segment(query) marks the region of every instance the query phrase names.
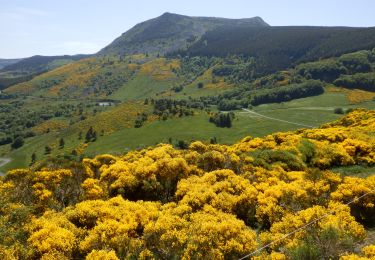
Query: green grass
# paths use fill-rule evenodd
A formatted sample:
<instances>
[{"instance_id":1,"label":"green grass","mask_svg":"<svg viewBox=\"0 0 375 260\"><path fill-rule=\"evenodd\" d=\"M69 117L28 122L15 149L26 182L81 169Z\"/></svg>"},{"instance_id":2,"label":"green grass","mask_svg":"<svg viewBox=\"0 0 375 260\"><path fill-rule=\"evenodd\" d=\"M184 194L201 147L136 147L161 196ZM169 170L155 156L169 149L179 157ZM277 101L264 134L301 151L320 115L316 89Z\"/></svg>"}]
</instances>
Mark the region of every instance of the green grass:
<instances>
[{"instance_id":1,"label":"green grass","mask_svg":"<svg viewBox=\"0 0 375 260\"><path fill-rule=\"evenodd\" d=\"M91 144L85 152L89 155L94 155L100 153L122 153L127 150L152 145L161 142L168 142L170 137L174 142L178 140L207 140L215 136L219 142L228 144L233 143L248 135L253 136L261 136L278 131L287 131L299 128L298 126L265 119L250 117L248 114L238 113L231 129L219 128L208 122L208 115L203 114L192 117L178 118L165 121L159 121L148 124L139 129L126 129L119 131L107 136L100 137L96 142ZM30 157L33 152L37 153L38 158L44 158L44 146L52 143L55 147L53 154L63 152L56 148L59 137L58 133L50 133L50 134L34 138L27 142L25 146L11 153L10 157L14 160L9 164L2 168L6 170L16 167L23 167L29 165ZM71 133L64 136L66 144L64 151L69 152L80 143L75 134ZM320 121L324 119L319 115Z\"/></svg>"},{"instance_id":2,"label":"green grass","mask_svg":"<svg viewBox=\"0 0 375 260\"><path fill-rule=\"evenodd\" d=\"M226 91L228 91L228 89L214 88L206 88L204 87L200 89L195 84L193 85L185 86L183 90L181 92L173 94L173 98L180 99L187 99L188 97L197 98L204 96L208 96L217 95Z\"/></svg>"},{"instance_id":3,"label":"green grass","mask_svg":"<svg viewBox=\"0 0 375 260\"><path fill-rule=\"evenodd\" d=\"M150 76L140 75L133 79L120 88L109 97L110 98L123 101L130 100L137 100L141 99L143 100L148 97L154 97L158 93L170 90L173 86L178 85L178 81L175 79L160 81L153 80Z\"/></svg>"},{"instance_id":4,"label":"green grass","mask_svg":"<svg viewBox=\"0 0 375 260\"><path fill-rule=\"evenodd\" d=\"M375 103L374 101L359 103L361 104L349 104L344 93L328 93L330 92L317 96L293 100L289 102L276 104L265 104L253 108L253 111L257 112L263 115L308 125L314 126L318 126L324 123L336 120L343 115L334 114L334 109L340 107L344 109L355 108L359 107L369 109L375 109Z\"/></svg>"},{"instance_id":5,"label":"green grass","mask_svg":"<svg viewBox=\"0 0 375 260\"><path fill-rule=\"evenodd\" d=\"M236 115L232 128L220 128L216 126L208 121L209 117L206 113L202 112L198 115L191 117L185 117L153 122L138 129L125 129L114 133L110 135L99 138L98 141L90 145L86 151L87 154L92 155L99 153L122 153L125 151L152 145L162 142L166 143L171 137L174 143L179 140L187 140L185 141L200 140L209 141L211 137L216 137L219 143L230 144L234 143L247 136L258 137L277 132L291 131L302 127L296 125L262 118L253 116L237 110ZM281 114L287 110L281 110L277 116L281 115L288 120L292 118L301 123L311 123L311 119L318 125L319 125L340 117L329 110L316 114L312 114L310 118L305 116L301 111L295 110L288 111L288 114ZM276 116L273 112L269 116Z\"/></svg>"},{"instance_id":6,"label":"green grass","mask_svg":"<svg viewBox=\"0 0 375 260\"><path fill-rule=\"evenodd\" d=\"M256 107L256 110L260 111L263 110L284 109L297 108L305 108L328 109L333 109L337 107L352 106L348 102L345 93L325 92L324 94L317 96L310 97L298 99L283 103L264 104Z\"/></svg>"},{"instance_id":7,"label":"green grass","mask_svg":"<svg viewBox=\"0 0 375 260\"><path fill-rule=\"evenodd\" d=\"M233 143L248 135L255 136L261 136L278 131L285 131L297 129L297 126L256 118L249 117L247 114L237 113L236 119L234 120L232 128L218 128L213 124L208 122L209 116L204 112L199 113L201 114L191 117L186 117L171 119L164 121L156 121L145 125L141 128L134 128L124 129L105 136L99 136L97 141L90 144L84 153L91 156L102 153L108 153L119 154L131 149L141 148L162 142L166 143L171 137L174 143L179 140L187 140L185 141L200 140L209 141L210 138L216 137L218 142L228 144ZM30 162L31 155L34 151L39 159L45 158L44 151L44 146L49 145L54 146L52 155L65 152L68 153L82 142L77 139L78 133L73 133L68 129L60 133L54 132L39 136L27 139L24 146L16 150L10 152L3 146L2 148L4 156L12 158L12 162L2 167L1 170L6 171L13 168L22 167L26 167ZM66 144L63 150L58 149L58 141L60 137L64 138Z\"/></svg>"},{"instance_id":8,"label":"green grass","mask_svg":"<svg viewBox=\"0 0 375 260\"><path fill-rule=\"evenodd\" d=\"M58 154L71 153L71 151L77 147L82 141L78 140L77 135L64 136L65 145L63 149L59 149L58 145L61 134L57 132L53 132L46 134L26 139L25 145L20 148L16 150L11 150L9 145L5 146L0 146L0 157L4 157L11 158L12 161L0 168L0 172L5 172L11 169L18 168L26 167L30 164L31 160L31 156L34 152L37 156L37 160L45 158L49 156L54 156ZM51 155L44 155L46 145L50 145L53 149Z\"/></svg>"},{"instance_id":9,"label":"green grass","mask_svg":"<svg viewBox=\"0 0 375 260\"><path fill-rule=\"evenodd\" d=\"M125 101L130 100L141 100L152 97L155 98L171 97L175 99L186 99L189 97L198 98L202 96L216 95L223 92L227 91L229 89L217 88L207 88L206 86L200 89L197 87L199 80L197 80L190 84L184 87L181 92L175 92L171 89L182 84L183 80L182 78L174 77L164 80L154 80L148 75L143 75L139 74L136 77L125 84L112 94L109 98L117 100ZM162 93L165 92L168 94L158 96L158 94ZM211 81L211 77L209 80Z\"/></svg>"},{"instance_id":10,"label":"green grass","mask_svg":"<svg viewBox=\"0 0 375 260\"><path fill-rule=\"evenodd\" d=\"M127 150L153 145L160 142L167 142L171 137L174 143L178 140L203 140L208 141L211 137L216 137L219 143L229 144L233 143L247 136L259 137L276 132L291 131L301 128L300 126L254 116L248 113L240 111L236 111L236 118L231 129L219 128L208 122L208 116L203 111L197 116L171 119L166 121L159 121L148 124L138 129L125 129L100 138L97 142L90 145L86 152L91 155L98 153L122 153ZM375 109L375 102L370 102L354 105L350 105L346 99L345 94L341 93L326 93L319 96L300 99L281 104L274 104L262 105L254 108L254 111L266 116L313 126L317 127L325 123L330 122L339 118L344 115L339 115L332 113L335 107L351 108L354 107L365 107L371 109Z\"/></svg>"},{"instance_id":11,"label":"green grass","mask_svg":"<svg viewBox=\"0 0 375 260\"><path fill-rule=\"evenodd\" d=\"M365 178L372 175L375 175L375 167L373 166L371 167L359 165L352 165L354 166L337 167L330 170L332 171L339 174L343 177L348 176L353 176L358 177Z\"/></svg>"},{"instance_id":12,"label":"green grass","mask_svg":"<svg viewBox=\"0 0 375 260\"><path fill-rule=\"evenodd\" d=\"M271 110L290 109L312 110L316 111L321 110L333 111L336 107L348 108L352 108L361 107L369 109L375 109L375 102L373 101L364 102L359 104L350 104L347 99L346 94L342 92L325 92L324 94L317 96L310 97L298 99L283 103L279 103L267 104L260 105L254 108L255 111Z\"/></svg>"},{"instance_id":13,"label":"green grass","mask_svg":"<svg viewBox=\"0 0 375 260\"><path fill-rule=\"evenodd\" d=\"M259 137L276 132L291 131L301 128L300 126L259 117L250 114L243 111L235 111L236 116L231 129L219 128L208 122L209 116L201 110L197 116L170 119L165 121L156 121L146 124L140 128L129 128L118 130L109 135L101 136L85 150L85 155L92 156L102 153L120 154L128 150L154 145L161 142L167 143L170 137L174 143L179 140L184 140L188 141L197 140L209 141L211 137L216 137L219 143L232 144L247 136ZM343 116L332 113L335 107L351 108L356 107L364 107L370 109L375 109L375 102L370 102L354 105L348 103L344 93L326 93L319 96L300 99L280 104L271 104L263 105L253 108L254 111L266 116L308 125L317 126L337 119ZM64 153L69 153L83 142L77 139L78 133L74 132L75 127L70 127L58 133L54 132L28 139L23 147L10 153L8 146L0 146L0 157L6 157L13 158L12 162L2 167L0 171L5 171L12 168L25 167L30 163L31 154L35 151L39 160L45 158L44 151L45 145L54 145L53 155ZM63 150L57 149L58 139L63 137L66 144Z\"/></svg>"}]
</instances>

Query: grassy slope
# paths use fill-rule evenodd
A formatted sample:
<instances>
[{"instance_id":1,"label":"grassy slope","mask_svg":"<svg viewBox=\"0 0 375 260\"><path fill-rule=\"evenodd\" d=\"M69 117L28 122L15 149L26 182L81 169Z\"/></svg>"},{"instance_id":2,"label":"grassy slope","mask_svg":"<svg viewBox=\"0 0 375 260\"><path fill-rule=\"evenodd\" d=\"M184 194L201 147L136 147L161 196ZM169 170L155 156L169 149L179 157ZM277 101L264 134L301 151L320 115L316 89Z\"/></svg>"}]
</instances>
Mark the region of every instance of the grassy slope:
<instances>
[{"instance_id":1,"label":"grassy slope","mask_svg":"<svg viewBox=\"0 0 375 260\"><path fill-rule=\"evenodd\" d=\"M87 148L86 153L90 155L97 153L121 153L127 150L144 147L162 142L166 143L171 137L173 142L180 140L185 140L189 141L196 140L203 140L208 141L211 137L216 137L218 142L226 144L232 143L246 136L261 136L272 133L276 131L286 131L298 128L292 125L281 123L276 123L272 121L249 117L248 115L241 113L236 114L237 118L234 122L232 128L219 128L208 122L209 116L203 112L193 117L189 117L177 118L165 121L155 121L139 129L125 129L101 138L96 142L92 144Z\"/></svg>"},{"instance_id":2,"label":"grassy slope","mask_svg":"<svg viewBox=\"0 0 375 260\"><path fill-rule=\"evenodd\" d=\"M154 96L158 93L169 90L176 82L172 80L166 81L155 81L150 77L146 75L140 75L126 84L117 91L110 96L110 98L118 100L132 100L143 99Z\"/></svg>"},{"instance_id":3,"label":"grassy slope","mask_svg":"<svg viewBox=\"0 0 375 260\"><path fill-rule=\"evenodd\" d=\"M165 92L182 83L183 79L178 77L172 70L180 68L180 61L175 59L170 60L163 58L147 59L141 56L134 55L122 60L113 57L101 58L89 58L61 67L38 76L30 81L13 86L6 90L7 93L22 93L28 95L48 97L59 97L64 96L68 98L81 99L110 98L123 101L143 99L147 97L155 97L157 93ZM106 96L106 87L110 88L110 81L114 85L118 86L110 96Z\"/></svg>"},{"instance_id":4,"label":"grassy slope","mask_svg":"<svg viewBox=\"0 0 375 260\"><path fill-rule=\"evenodd\" d=\"M220 143L232 143L246 136L263 136L274 132L294 130L299 128L299 126L291 124L256 117L238 110L232 128L228 129L224 128L219 128L208 122L208 115L202 112L197 116L191 117L177 118L165 121L158 121L150 123L139 129L125 129L100 138L97 142L90 145L86 151L90 155L107 152L116 153L120 153L127 149L132 149L155 144L159 142L167 142L169 138L175 140L207 140L215 136ZM371 109L375 109L375 102L369 102L358 104L349 104L344 93L333 93L329 92L319 96L300 99L281 104L272 104L264 105L254 108L255 111L267 116L314 126L318 126L322 124L336 119L341 116L333 113L335 107L351 108L358 107L363 107Z\"/></svg>"},{"instance_id":5,"label":"grassy slope","mask_svg":"<svg viewBox=\"0 0 375 260\"><path fill-rule=\"evenodd\" d=\"M141 104L146 97L154 97L158 98L171 96L177 98L195 97L216 94L229 88L233 87L224 82L223 78L217 77L213 80L212 69L208 70L184 88L181 92L176 93L170 89L182 83L182 79L172 72L172 68L178 68L180 65L178 60L167 60L163 58L147 60L141 65L133 64L129 65L130 60L119 61L115 60L115 66L121 66L135 71L135 76L116 91L109 97L125 102L125 104L101 114L64 129L28 139L25 146L15 151L10 151L9 146L0 147L0 156L11 157L13 161L0 169L5 170L15 167L28 166L32 152L36 152L39 160L44 158L44 146L49 145L55 146L53 155L64 152L69 153L81 143L77 137L80 130L84 135L90 125L95 127L98 133L103 130L105 135L89 146L85 152L90 155L109 152L114 153L167 141L171 137L174 142L178 140L208 140L215 136L220 143L232 143L246 136L261 136L279 131L286 131L298 129L299 126L282 122L256 117L242 111L236 111L236 119L231 129L218 128L208 122L208 115L202 111L198 116L180 118L164 121L149 122L139 129L132 128L137 114L147 110L150 114L151 108L146 108ZM333 113L334 108L339 107L347 108L358 107L375 108L374 101L351 104L350 98L366 100L366 96L371 98L369 93L358 92L329 87L325 94L315 97L305 98L279 104L268 104L255 107L254 111L263 115L307 125L316 126L336 119L340 116ZM81 70L83 65L86 71L92 73L92 67L101 72L102 65L107 59L99 60L87 59L51 72L42 77L47 77L50 73L52 78L61 71L70 74L77 70ZM27 106L31 109L40 106L40 100L29 97ZM57 150L59 138L64 138L66 145L64 150ZM41 88L38 93L48 95L50 91ZM145 58L132 56L127 59L137 60ZM201 90L197 86L200 81L205 84ZM138 104L134 102L127 103L132 100L139 100ZM83 100L72 100L73 104Z\"/></svg>"},{"instance_id":6,"label":"grassy slope","mask_svg":"<svg viewBox=\"0 0 375 260\"><path fill-rule=\"evenodd\" d=\"M212 72L214 68L211 68L206 71L202 75L198 77L191 83L185 86L181 92L175 93L171 93L175 98L180 99L178 98L185 99L190 96L194 98L198 98L202 96L216 95L226 91L227 90L233 88L234 86L229 84L225 82L223 77L214 77ZM198 87L198 83L203 83L203 88L199 89Z\"/></svg>"},{"instance_id":7,"label":"grassy slope","mask_svg":"<svg viewBox=\"0 0 375 260\"><path fill-rule=\"evenodd\" d=\"M123 128L132 128L138 113L146 112L150 113L150 106L146 107L130 100L138 100L142 103L146 97L157 97L161 92L168 93L172 87L181 84L183 80L179 78L171 70L180 66L178 60L167 60L163 58L154 59L149 61L143 56L139 55L133 55L122 61L114 59L115 67L128 67L137 71L135 77L126 83L109 97L124 102L120 107L112 108L108 111L62 130L53 130L52 122L47 121L37 127L40 129L51 129L51 133L27 139L25 144L22 148L12 151L8 145L4 146L0 146L0 156L8 157L12 158L12 162L0 168L5 171L12 168L27 166L30 162L31 154L35 152L38 159L45 158L44 151L44 147L48 145L54 148L52 155L67 153L81 144L77 137L80 131L85 134L89 126L93 126L98 133L102 130L107 134L111 132L115 132ZM36 88L38 90L33 92L33 96L23 99L28 109L33 110L40 110L41 105L52 102L57 105L57 103L66 103L67 101L49 98L52 92L55 96L57 94L51 90L56 87L46 89L42 88L38 89L38 84L44 80L52 80L59 77L69 80L65 85L72 81L83 86L87 83L89 78L100 73L103 64L107 62L107 59L96 59L92 58L77 62L47 73L40 76L29 82L12 87L8 91L17 91L21 89L25 91ZM66 142L65 149L58 150L58 140L63 137ZM76 104L82 102L87 103L87 100L77 99L73 96L69 102ZM130 60L135 61L146 60L142 65L129 64ZM79 71L84 73L77 79L71 79L71 75L75 75ZM65 120L64 124L69 124L69 120ZM39 98L39 95L47 98ZM210 94L210 90L206 93Z\"/></svg>"},{"instance_id":8,"label":"grassy slope","mask_svg":"<svg viewBox=\"0 0 375 260\"><path fill-rule=\"evenodd\" d=\"M60 154L70 154L72 150L78 148L78 150L83 149L83 144L84 140L78 140L78 135L81 131L84 139L86 132L90 126L93 126L99 137L102 130L107 134L110 133L115 132L121 129L133 127L135 118L137 117L137 113L145 112L150 113L152 107L141 104L132 102L117 106L112 109L106 110L94 116L90 116L85 120L63 129L52 130L53 128L48 123L51 121L56 121L55 119L45 122L46 124L45 129L50 128L51 132L31 138L26 139L25 145L18 149L13 151L11 150L9 145L0 146L0 157L9 157L13 161L0 168L3 172L16 167L25 167L30 163L31 155L35 152L38 160L47 157L44 153L46 144L47 145L53 148L52 155L53 156ZM63 149L59 149L59 142L60 138L63 138L65 142L65 146Z\"/></svg>"},{"instance_id":9,"label":"grassy slope","mask_svg":"<svg viewBox=\"0 0 375 260\"><path fill-rule=\"evenodd\" d=\"M202 111L198 115L191 117L176 118L165 121L156 121L145 124L142 128L137 129L133 128L121 128L120 126L111 133L99 137L95 143L91 143L85 151L86 154L91 156L100 153L120 153L127 150L152 145L161 142L168 142L168 138L172 138L173 142L180 140L208 140L215 136L220 143L232 143L246 136L263 136L274 132L294 130L300 128L299 126L257 117L241 111L236 111L236 118L231 129L219 128L208 122L209 115ZM358 104L350 104L347 99L345 92L327 92L320 96L305 98L279 104L270 104L257 106L253 110L263 115L304 124L315 126L337 119L341 115L334 114L333 109L337 107L349 108L358 107L363 107L371 109L375 109L375 102L366 102ZM13 161L0 169L4 171L14 167L22 167L28 165L32 153L36 152L39 159L43 158L44 146L48 144L54 146L54 154L63 152L57 148L59 138L63 137L66 143L64 151L68 153L82 143L77 137L77 131L79 125L75 129L69 128L60 133L54 132L45 135L32 138L28 140L25 146L9 154ZM103 112L112 117L106 124L110 124L111 120L118 120L115 116L111 116L111 112ZM112 114L120 116L121 112ZM82 123L86 129L87 123ZM126 119L123 124L126 125ZM100 123L96 124L100 127Z\"/></svg>"}]
</instances>

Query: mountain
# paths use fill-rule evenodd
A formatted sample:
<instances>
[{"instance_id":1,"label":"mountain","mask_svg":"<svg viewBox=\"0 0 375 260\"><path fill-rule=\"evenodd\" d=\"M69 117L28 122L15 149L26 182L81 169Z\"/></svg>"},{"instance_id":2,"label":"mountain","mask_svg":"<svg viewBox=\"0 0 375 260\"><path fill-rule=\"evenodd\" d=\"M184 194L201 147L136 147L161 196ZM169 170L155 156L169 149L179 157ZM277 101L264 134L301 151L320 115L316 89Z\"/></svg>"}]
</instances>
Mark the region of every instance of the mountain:
<instances>
[{"instance_id":1,"label":"mountain","mask_svg":"<svg viewBox=\"0 0 375 260\"><path fill-rule=\"evenodd\" d=\"M96 55L92 55L87 60L85 55L44 57L38 56L28 58L0 70L0 89L12 86L6 92L13 94L21 93L31 95L36 92L40 95L71 98L100 98L141 99L164 95L170 91L174 93L205 95L226 90L244 81L249 82L255 79L280 70L286 70L306 61L314 61L360 50L368 50L375 47L375 27L367 28L295 26L271 27L258 17L246 19L235 19L200 17L192 17L169 13L165 13L159 17L146 21L135 26L102 50ZM208 85L203 91L194 88L199 82ZM224 81L218 84L220 76L230 76L229 81ZM219 87L210 89L210 85ZM161 57L156 57L158 52ZM186 92L181 90L185 87Z\"/></svg>"},{"instance_id":2,"label":"mountain","mask_svg":"<svg viewBox=\"0 0 375 260\"><path fill-rule=\"evenodd\" d=\"M22 59L4 60L0 60L0 86L0 90L16 84L30 80L35 76L40 74L70 63L91 56L89 55L77 55L69 56L71 55L55 56L43 56L38 55ZM5 65L1 68L1 64Z\"/></svg>"},{"instance_id":3,"label":"mountain","mask_svg":"<svg viewBox=\"0 0 375 260\"><path fill-rule=\"evenodd\" d=\"M259 17L243 19L232 19L209 17L193 17L169 13L166 13L156 18L138 24L126 32L116 39L109 45L101 50L98 55L126 55L140 53L158 53L163 54L186 47L200 38L205 33L210 30L223 26L270 27Z\"/></svg>"},{"instance_id":4,"label":"mountain","mask_svg":"<svg viewBox=\"0 0 375 260\"><path fill-rule=\"evenodd\" d=\"M11 65L20 61L22 59L0 59L0 69L4 68L6 66Z\"/></svg>"},{"instance_id":5,"label":"mountain","mask_svg":"<svg viewBox=\"0 0 375 260\"><path fill-rule=\"evenodd\" d=\"M375 27L365 28L335 27L288 26L276 27L227 26L217 28L206 33L197 42L192 45L188 49L177 53L183 56L187 55L192 56L219 56L224 57L231 54L251 56L256 58L258 65L258 72L263 74L287 68L295 65L301 62L341 55L345 53L352 52L365 49L369 50L375 47Z\"/></svg>"},{"instance_id":6,"label":"mountain","mask_svg":"<svg viewBox=\"0 0 375 260\"><path fill-rule=\"evenodd\" d=\"M231 54L250 56L257 59L257 72L262 75L291 67L301 62L342 55L342 54L375 47L375 28L329 27L305 26L270 26L259 17L244 19L232 19L209 17L193 17L169 13L165 13L158 17L138 24L123 34L99 52L98 56L113 55L123 56L142 53L158 54L176 57L178 53L182 56L219 56L224 57Z\"/></svg>"}]
</instances>

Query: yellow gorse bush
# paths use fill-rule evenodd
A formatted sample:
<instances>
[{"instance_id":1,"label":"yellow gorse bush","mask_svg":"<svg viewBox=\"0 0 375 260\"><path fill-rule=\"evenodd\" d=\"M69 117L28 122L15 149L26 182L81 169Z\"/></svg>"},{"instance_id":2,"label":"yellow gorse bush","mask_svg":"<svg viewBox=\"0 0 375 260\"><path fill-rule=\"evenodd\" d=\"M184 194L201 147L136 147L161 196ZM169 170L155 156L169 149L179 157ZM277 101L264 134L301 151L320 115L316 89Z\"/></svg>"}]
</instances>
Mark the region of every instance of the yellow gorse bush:
<instances>
[{"instance_id":1,"label":"yellow gorse bush","mask_svg":"<svg viewBox=\"0 0 375 260\"><path fill-rule=\"evenodd\" d=\"M363 247L363 255L354 254L354 247L359 245L366 237L365 227L374 222L375 177L362 178L354 176L343 177L331 171L334 167L357 165L373 166L375 162L375 111L356 110L343 118L320 128L273 134L260 138L248 137L233 145L206 144L198 141L191 143L188 149L179 150L166 143L118 156L105 154L83 160L79 167L11 170L0 182L0 254L5 259L123 259L237 259L268 243L272 243L269 248L255 255L253 259L292 259L297 255L315 253L323 258L360 259L370 259L375 257L374 245Z\"/></svg>"}]
</instances>

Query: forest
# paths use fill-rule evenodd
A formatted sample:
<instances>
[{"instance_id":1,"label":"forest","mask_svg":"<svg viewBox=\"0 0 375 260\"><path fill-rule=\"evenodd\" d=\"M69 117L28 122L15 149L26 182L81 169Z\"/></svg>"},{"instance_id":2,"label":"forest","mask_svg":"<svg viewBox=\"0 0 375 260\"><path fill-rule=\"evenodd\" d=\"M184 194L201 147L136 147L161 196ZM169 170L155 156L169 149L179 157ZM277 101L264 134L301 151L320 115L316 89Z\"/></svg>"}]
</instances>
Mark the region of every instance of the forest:
<instances>
[{"instance_id":1,"label":"forest","mask_svg":"<svg viewBox=\"0 0 375 260\"><path fill-rule=\"evenodd\" d=\"M375 48L371 51L363 50L313 62L305 62L287 70L280 71L260 77L255 76L254 68L255 70L254 60L243 58L236 56L229 56L222 61L223 65L215 67L213 72L224 77L228 81L240 86L217 95L213 95L206 97L201 97L200 100L207 104L217 105L219 109L227 111L237 109L269 103L280 103L295 99L312 96L319 95L324 92L324 88L333 84L335 86L350 89L359 89L367 91L374 92L375 88L374 74L375 68ZM230 61L236 60L236 65L227 65ZM242 75L254 75L251 77Z\"/></svg>"},{"instance_id":2,"label":"forest","mask_svg":"<svg viewBox=\"0 0 375 260\"><path fill-rule=\"evenodd\" d=\"M244 55L256 58L258 64L256 73L262 75L280 70L286 69L299 63L316 60L320 58L328 58L334 56L339 56L346 53L373 48L375 40L373 27L367 28L331 27L278 26L264 27L228 26L223 26L209 31L198 41L186 50L182 50L178 52L171 53L172 56L178 54L182 56L215 56L224 57L228 55Z\"/></svg>"}]
</instances>

